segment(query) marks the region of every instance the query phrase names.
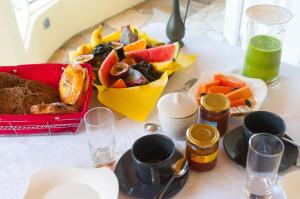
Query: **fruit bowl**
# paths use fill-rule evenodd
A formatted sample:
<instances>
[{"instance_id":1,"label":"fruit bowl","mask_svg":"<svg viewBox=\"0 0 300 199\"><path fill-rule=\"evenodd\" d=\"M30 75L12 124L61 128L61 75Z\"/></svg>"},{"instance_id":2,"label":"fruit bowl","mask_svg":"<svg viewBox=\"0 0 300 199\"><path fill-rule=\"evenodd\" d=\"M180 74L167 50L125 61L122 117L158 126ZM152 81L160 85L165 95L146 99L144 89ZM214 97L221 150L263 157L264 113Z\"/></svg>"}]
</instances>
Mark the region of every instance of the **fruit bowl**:
<instances>
[{"instance_id":1,"label":"fruit bowl","mask_svg":"<svg viewBox=\"0 0 300 199\"><path fill-rule=\"evenodd\" d=\"M132 26L126 26L111 34L102 37L102 28L101 26L92 33L91 42L80 46L77 51L69 53L71 64L75 60L83 60L83 58L77 56L85 56L92 53L92 60L89 60L94 69L98 69L95 75L97 77L94 84L98 91L98 100L103 104L113 110L131 119L138 121L145 121L151 112L164 89L168 81L168 76L177 71L190 65L195 62L196 58L194 55L184 55L179 52L180 48L179 43L165 44L150 37L144 32Z\"/></svg>"}]
</instances>

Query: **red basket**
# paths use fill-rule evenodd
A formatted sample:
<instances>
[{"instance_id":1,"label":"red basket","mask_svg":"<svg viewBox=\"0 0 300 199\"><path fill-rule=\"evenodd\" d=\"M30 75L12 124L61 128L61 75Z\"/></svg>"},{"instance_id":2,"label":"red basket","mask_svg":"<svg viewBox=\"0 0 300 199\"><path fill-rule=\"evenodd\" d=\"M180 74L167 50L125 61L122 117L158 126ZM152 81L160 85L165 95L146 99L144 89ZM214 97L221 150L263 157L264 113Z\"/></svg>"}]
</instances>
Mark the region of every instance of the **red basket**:
<instances>
[{"instance_id":1,"label":"red basket","mask_svg":"<svg viewBox=\"0 0 300 199\"><path fill-rule=\"evenodd\" d=\"M91 97L92 89L92 67L88 64L81 64L88 69L89 79L89 84L88 89L81 112L77 113L69 114L55 114L35 115L31 114L17 115L0 115L0 136L14 136L37 135L49 135L68 134L72 134L76 133L79 126L84 116L88 109L88 104ZM6 72L18 75L20 77L27 79L36 80L47 84L57 89L59 85L59 81L64 68L68 65L66 64L32 64L28 65L6 66L0 67L0 72Z\"/></svg>"}]
</instances>

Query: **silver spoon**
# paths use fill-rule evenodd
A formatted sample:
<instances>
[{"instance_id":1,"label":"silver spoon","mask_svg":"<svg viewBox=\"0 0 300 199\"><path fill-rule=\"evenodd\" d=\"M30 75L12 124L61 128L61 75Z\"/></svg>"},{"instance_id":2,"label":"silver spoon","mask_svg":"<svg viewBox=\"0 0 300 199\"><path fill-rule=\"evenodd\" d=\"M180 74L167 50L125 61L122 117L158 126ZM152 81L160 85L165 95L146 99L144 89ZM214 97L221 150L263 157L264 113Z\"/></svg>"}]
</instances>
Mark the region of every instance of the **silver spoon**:
<instances>
[{"instance_id":1,"label":"silver spoon","mask_svg":"<svg viewBox=\"0 0 300 199\"><path fill-rule=\"evenodd\" d=\"M161 129L161 128L158 124L152 123L145 123L144 125L144 129L147 131L154 132L162 130Z\"/></svg>"},{"instance_id":2,"label":"silver spoon","mask_svg":"<svg viewBox=\"0 0 300 199\"><path fill-rule=\"evenodd\" d=\"M199 80L195 78L193 78L185 82L183 90L186 91L187 91Z\"/></svg>"},{"instance_id":3,"label":"silver spoon","mask_svg":"<svg viewBox=\"0 0 300 199\"><path fill-rule=\"evenodd\" d=\"M164 195L168 188L174 180L175 179L181 177L187 172L188 168L188 163L186 159L185 158L181 158L172 165L172 176L168 182L165 186L159 193L156 198L158 199L162 199Z\"/></svg>"},{"instance_id":4,"label":"silver spoon","mask_svg":"<svg viewBox=\"0 0 300 199\"><path fill-rule=\"evenodd\" d=\"M187 80L184 84L183 88L179 89L181 90L177 90L177 92L185 92L189 91L189 89L199 80L195 78L194 78Z\"/></svg>"}]
</instances>

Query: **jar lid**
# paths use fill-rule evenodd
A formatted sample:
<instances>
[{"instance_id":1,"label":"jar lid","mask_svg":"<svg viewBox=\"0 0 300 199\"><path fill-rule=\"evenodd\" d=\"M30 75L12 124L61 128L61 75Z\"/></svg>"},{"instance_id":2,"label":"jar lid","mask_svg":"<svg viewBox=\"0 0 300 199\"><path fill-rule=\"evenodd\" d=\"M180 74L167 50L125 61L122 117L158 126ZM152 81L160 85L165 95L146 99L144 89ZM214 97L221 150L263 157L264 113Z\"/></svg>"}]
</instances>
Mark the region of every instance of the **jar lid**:
<instances>
[{"instance_id":1,"label":"jar lid","mask_svg":"<svg viewBox=\"0 0 300 199\"><path fill-rule=\"evenodd\" d=\"M188 94L177 92L174 93L170 93L165 95L160 98L157 104L157 106L159 114L163 114L167 117L176 119L179 118L185 118L195 114L198 109L198 106L196 100Z\"/></svg>"},{"instance_id":2,"label":"jar lid","mask_svg":"<svg viewBox=\"0 0 300 199\"><path fill-rule=\"evenodd\" d=\"M256 6L249 7L246 11L246 13L249 18L257 23L261 24L272 25L276 25L283 24L289 22L292 18L292 14L288 9L275 5L254 5Z\"/></svg>"},{"instance_id":3,"label":"jar lid","mask_svg":"<svg viewBox=\"0 0 300 199\"><path fill-rule=\"evenodd\" d=\"M220 135L217 129L214 127L210 125L206 124L195 124L190 127L189 128L186 133L187 140L191 142L193 144L200 147L205 148L211 147L213 145L219 141Z\"/></svg>"},{"instance_id":4,"label":"jar lid","mask_svg":"<svg viewBox=\"0 0 300 199\"><path fill-rule=\"evenodd\" d=\"M226 110L230 108L230 103L229 99L225 96L221 94L217 94L215 93L213 94L208 94L202 97L200 103L203 108L209 111L214 112L221 112Z\"/></svg>"}]
</instances>

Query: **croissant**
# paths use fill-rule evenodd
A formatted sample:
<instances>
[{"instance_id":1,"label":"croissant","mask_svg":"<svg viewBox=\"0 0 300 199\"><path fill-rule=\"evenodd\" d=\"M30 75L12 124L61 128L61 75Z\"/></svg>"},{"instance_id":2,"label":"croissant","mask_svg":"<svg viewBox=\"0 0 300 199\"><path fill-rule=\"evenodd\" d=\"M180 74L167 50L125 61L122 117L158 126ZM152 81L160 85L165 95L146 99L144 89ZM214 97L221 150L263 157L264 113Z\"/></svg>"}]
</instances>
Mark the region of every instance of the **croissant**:
<instances>
[{"instance_id":1,"label":"croissant","mask_svg":"<svg viewBox=\"0 0 300 199\"><path fill-rule=\"evenodd\" d=\"M59 84L59 94L61 102L66 104L73 105L78 108L82 107L83 102L87 91L89 78L87 69L77 64L69 64L65 69L61 77Z\"/></svg>"}]
</instances>

